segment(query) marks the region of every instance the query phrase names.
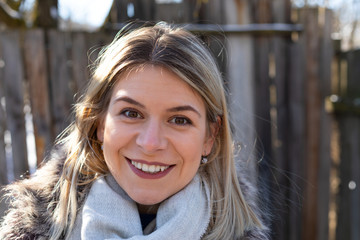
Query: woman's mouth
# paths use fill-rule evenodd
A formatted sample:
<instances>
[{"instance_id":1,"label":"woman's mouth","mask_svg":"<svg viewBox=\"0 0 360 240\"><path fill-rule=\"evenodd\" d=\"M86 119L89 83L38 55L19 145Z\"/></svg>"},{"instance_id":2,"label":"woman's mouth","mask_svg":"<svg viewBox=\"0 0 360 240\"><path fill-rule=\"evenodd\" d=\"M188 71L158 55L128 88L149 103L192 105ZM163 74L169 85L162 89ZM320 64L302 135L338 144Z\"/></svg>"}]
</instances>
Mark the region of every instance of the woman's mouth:
<instances>
[{"instance_id":1,"label":"woman's mouth","mask_svg":"<svg viewBox=\"0 0 360 240\"><path fill-rule=\"evenodd\" d=\"M132 171L138 176L142 178L149 179L156 179L161 178L165 176L173 169L175 165L167 165L160 163L155 163L157 162L152 163L146 162L142 160L134 160L127 158L126 159Z\"/></svg>"},{"instance_id":2,"label":"woman's mouth","mask_svg":"<svg viewBox=\"0 0 360 240\"><path fill-rule=\"evenodd\" d=\"M155 174L159 172L162 172L169 168L169 166L151 165L146 164L144 163L136 162L131 160L130 163L138 169L143 171L143 172Z\"/></svg>"}]
</instances>

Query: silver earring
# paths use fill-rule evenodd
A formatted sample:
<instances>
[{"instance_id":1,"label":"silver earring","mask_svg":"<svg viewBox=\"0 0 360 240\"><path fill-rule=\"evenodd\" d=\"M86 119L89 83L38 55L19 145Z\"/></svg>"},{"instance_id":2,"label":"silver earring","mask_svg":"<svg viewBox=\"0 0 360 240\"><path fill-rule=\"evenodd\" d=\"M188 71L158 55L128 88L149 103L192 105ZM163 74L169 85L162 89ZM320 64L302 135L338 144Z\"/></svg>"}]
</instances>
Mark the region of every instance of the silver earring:
<instances>
[{"instance_id":1,"label":"silver earring","mask_svg":"<svg viewBox=\"0 0 360 240\"><path fill-rule=\"evenodd\" d=\"M101 145L101 149L103 152L104 147L102 143Z\"/></svg>"},{"instance_id":2,"label":"silver earring","mask_svg":"<svg viewBox=\"0 0 360 240\"><path fill-rule=\"evenodd\" d=\"M202 156L201 162L202 164L206 164L208 161L207 157L206 156Z\"/></svg>"}]
</instances>

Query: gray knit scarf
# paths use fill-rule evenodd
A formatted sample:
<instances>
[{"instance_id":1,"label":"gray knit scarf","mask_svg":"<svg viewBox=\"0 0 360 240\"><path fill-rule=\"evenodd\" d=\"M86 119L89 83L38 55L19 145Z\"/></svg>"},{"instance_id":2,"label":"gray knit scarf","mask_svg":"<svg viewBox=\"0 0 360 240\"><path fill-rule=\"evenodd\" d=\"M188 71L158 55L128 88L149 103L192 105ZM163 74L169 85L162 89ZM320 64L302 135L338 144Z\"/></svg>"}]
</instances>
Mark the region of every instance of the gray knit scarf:
<instances>
[{"instance_id":1,"label":"gray knit scarf","mask_svg":"<svg viewBox=\"0 0 360 240\"><path fill-rule=\"evenodd\" d=\"M77 217L73 230L67 239L73 240L78 239L94 240L105 239L157 240L166 239L180 240L187 239L198 240L205 234L210 220L209 193L209 188L199 175L196 175L192 181L183 189L163 202L160 206L157 213L156 218L143 232L137 206L135 202L123 191L112 176L108 175L95 181L83 206Z\"/></svg>"}]
</instances>

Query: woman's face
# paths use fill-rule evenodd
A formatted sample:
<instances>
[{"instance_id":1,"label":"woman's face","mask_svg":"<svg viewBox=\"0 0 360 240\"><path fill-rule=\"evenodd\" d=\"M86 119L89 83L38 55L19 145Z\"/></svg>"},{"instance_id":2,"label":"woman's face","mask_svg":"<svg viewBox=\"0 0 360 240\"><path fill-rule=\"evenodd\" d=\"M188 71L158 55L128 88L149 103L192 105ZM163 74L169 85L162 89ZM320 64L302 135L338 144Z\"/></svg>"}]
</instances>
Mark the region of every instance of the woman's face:
<instances>
[{"instance_id":1,"label":"woman's face","mask_svg":"<svg viewBox=\"0 0 360 240\"><path fill-rule=\"evenodd\" d=\"M198 170L202 155L206 155L210 153L213 143L213 137L207 131L207 127L205 106L200 96L175 74L162 67L154 66L147 66L139 70L134 70L120 78L114 88L106 115L100 124L97 131L98 139L103 142L103 151L105 160L110 171L118 183L135 202L144 205L151 205L159 203L184 188L193 178Z\"/></svg>"}]
</instances>

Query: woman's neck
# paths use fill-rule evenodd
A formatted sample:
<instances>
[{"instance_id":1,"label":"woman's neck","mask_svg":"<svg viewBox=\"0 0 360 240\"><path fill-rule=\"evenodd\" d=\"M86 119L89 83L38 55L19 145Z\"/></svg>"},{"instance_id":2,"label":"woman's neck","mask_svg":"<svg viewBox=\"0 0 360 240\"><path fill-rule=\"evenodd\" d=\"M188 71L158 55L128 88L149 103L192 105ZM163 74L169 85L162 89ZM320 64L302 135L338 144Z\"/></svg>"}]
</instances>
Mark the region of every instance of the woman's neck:
<instances>
[{"instance_id":1,"label":"woman's neck","mask_svg":"<svg viewBox=\"0 0 360 240\"><path fill-rule=\"evenodd\" d=\"M144 214L156 214L159 207L160 203L153 205L144 205L137 203L137 205L139 213Z\"/></svg>"}]
</instances>

